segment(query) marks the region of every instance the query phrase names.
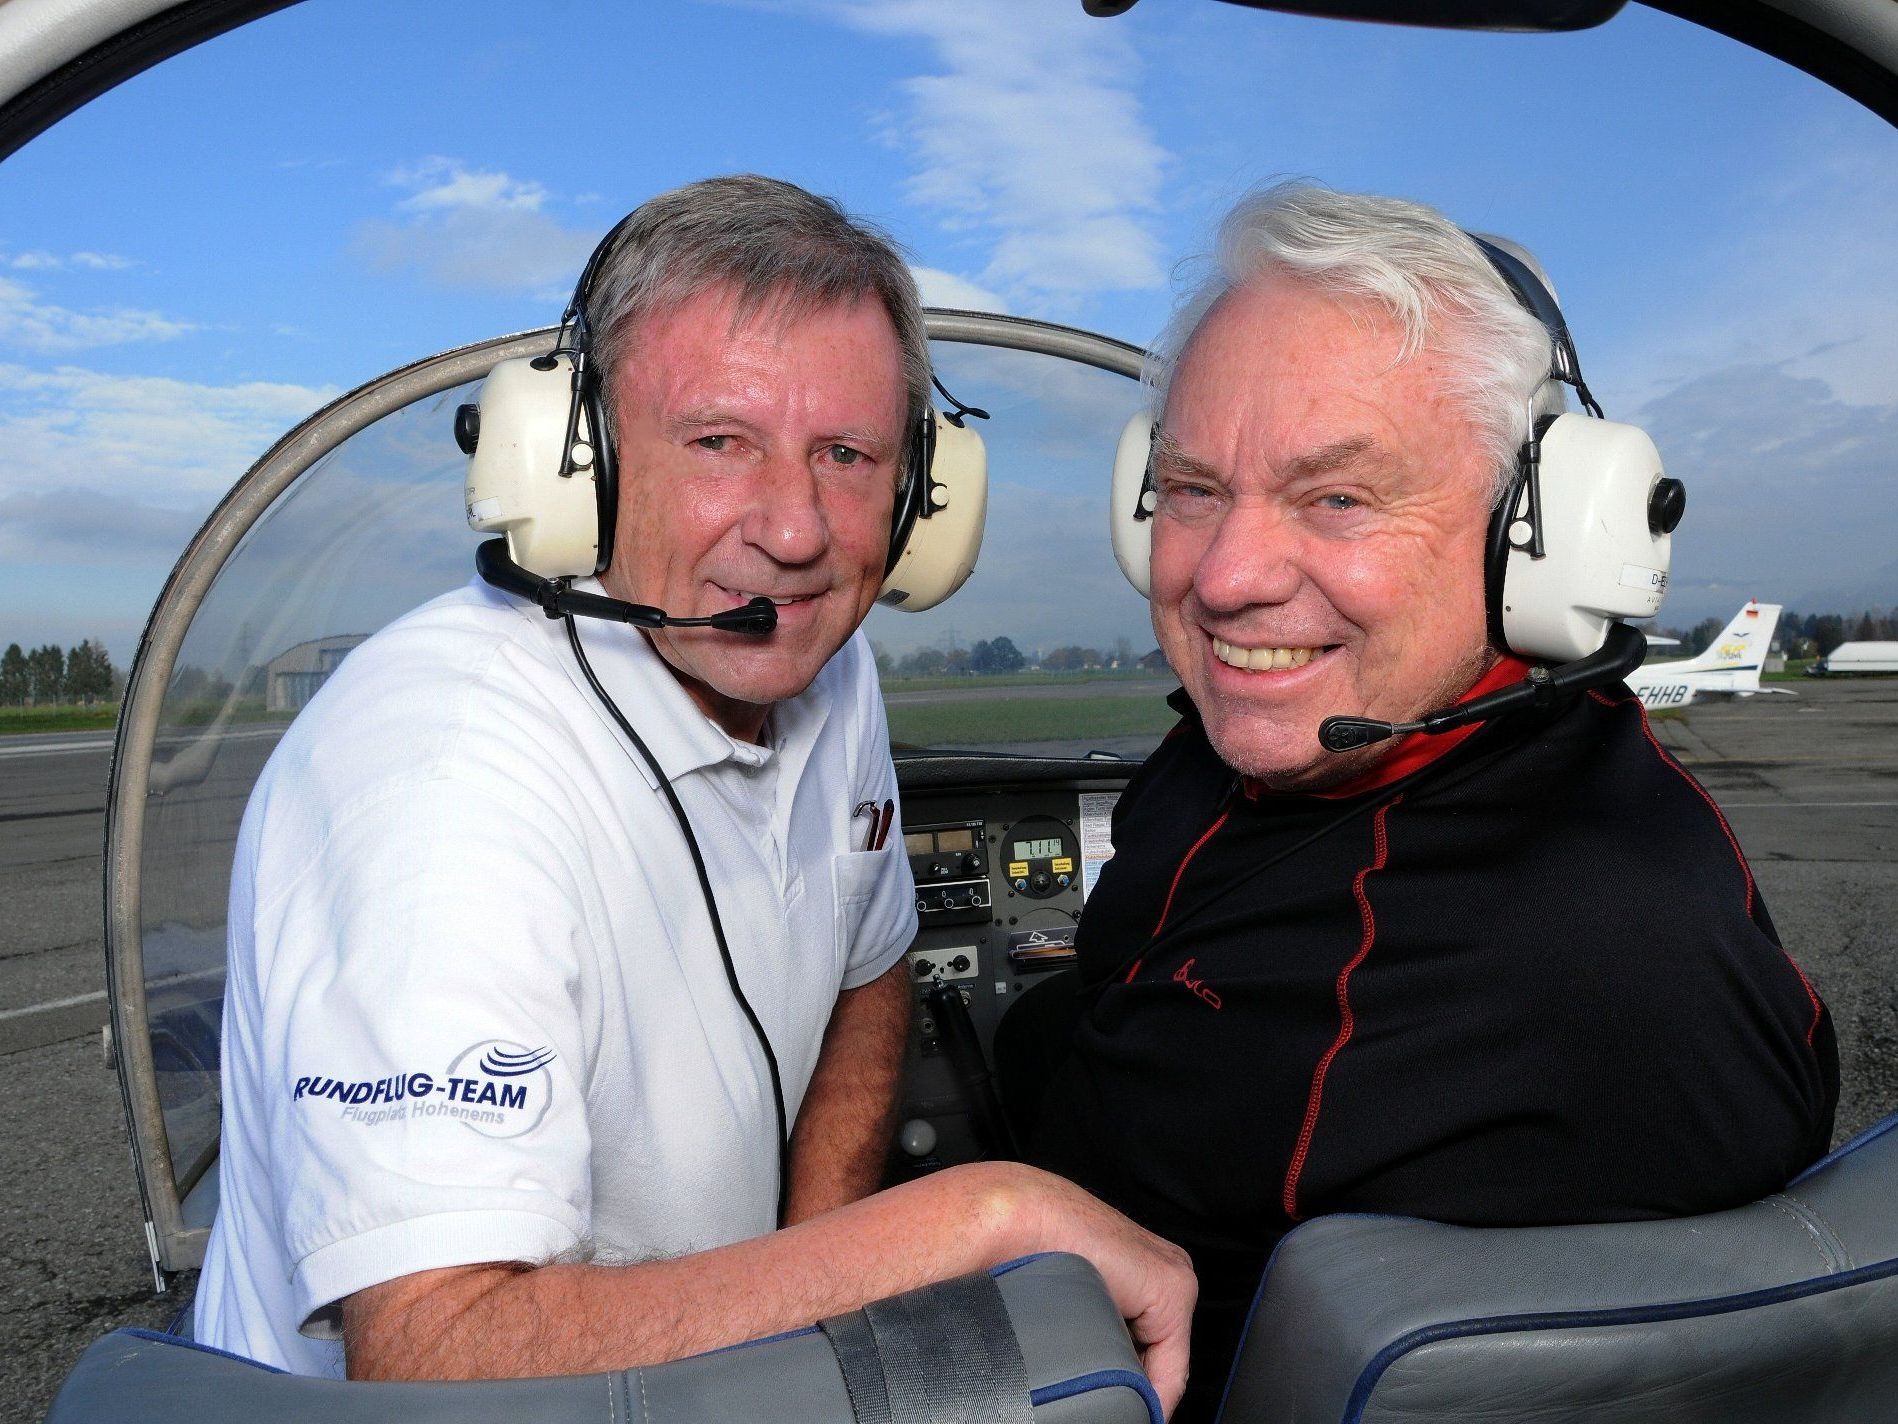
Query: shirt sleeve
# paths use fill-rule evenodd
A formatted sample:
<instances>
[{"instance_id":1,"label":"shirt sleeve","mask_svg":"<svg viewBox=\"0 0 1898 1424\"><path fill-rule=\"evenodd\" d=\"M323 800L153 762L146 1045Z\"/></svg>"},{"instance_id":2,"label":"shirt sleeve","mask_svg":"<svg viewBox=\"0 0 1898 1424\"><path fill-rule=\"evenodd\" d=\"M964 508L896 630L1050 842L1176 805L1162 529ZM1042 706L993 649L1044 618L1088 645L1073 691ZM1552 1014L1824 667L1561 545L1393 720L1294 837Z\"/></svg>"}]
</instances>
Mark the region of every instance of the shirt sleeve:
<instances>
[{"instance_id":1,"label":"shirt sleeve","mask_svg":"<svg viewBox=\"0 0 1898 1424\"><path fill-rule=\"evenodd\" d=\"M844 937L845 966L840 988L852 990L883 975L915 941L918 925L914 879L903 846L902 812L889 745L887 715L868 646L860 633L849 646L855 654L855 704L858 739L856 763L857 786L850 804L890 802L896 809L882 849L870 851L849 850L834 857L840 931Z\"/></svg>"},{"instance_id":2,"label":"shirt sleeve","mask_svg":"<svg viewBox=\"0 0 1898 1424\"><path fill-rule=\"evenodd\" d=\"M586 896L558 834L469 786L438 778L387 792L336 817L303 865L260 866L255 928L263 1020L259 1043L266 1138L299 1321L307 1335L334 1332L339 1300L370 1285L427 1269L495 1261L542 1262L576 1245L589 1232L590 1144L584 1102L590 1055L582 1005L594 962Z\"/></svg>"}]
</instances>

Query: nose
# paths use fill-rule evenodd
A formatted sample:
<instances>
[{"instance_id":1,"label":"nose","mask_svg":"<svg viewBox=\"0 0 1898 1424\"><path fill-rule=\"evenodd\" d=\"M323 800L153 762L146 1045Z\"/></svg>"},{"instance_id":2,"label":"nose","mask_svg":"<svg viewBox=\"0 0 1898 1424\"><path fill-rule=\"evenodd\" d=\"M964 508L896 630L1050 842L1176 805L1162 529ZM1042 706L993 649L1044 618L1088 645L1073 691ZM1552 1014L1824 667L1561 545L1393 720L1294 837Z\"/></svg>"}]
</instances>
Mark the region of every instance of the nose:
<instances>
[{"instance_id":1,"label":"nose","mask_svg":"<svg viewBox=\"0 0 1898 1424\"><path fill-rule=\"evenodd\" d=\"M811 563L827 550L830 540L829 521L821 500L817 478L806 462L792 458L770 459L758 473L757 488L744 524L745 539L779 564L796 566Z\"/></svg>"},{"instance_id":2,"label":"nose","mask_svg":"<svg viewBox=\"0 0 1898 1424\"><path fill-rule=\"evenodd\" d=\"M1268 500L1239 499L1226 512L1202 552L1194 573L1193 592L1198 602L1210 613L1236 613L1252 606L1281 604L1290 601L1304 579L1298 556L1298 534L1291 517Z\"/></svg>"}]
</instances>

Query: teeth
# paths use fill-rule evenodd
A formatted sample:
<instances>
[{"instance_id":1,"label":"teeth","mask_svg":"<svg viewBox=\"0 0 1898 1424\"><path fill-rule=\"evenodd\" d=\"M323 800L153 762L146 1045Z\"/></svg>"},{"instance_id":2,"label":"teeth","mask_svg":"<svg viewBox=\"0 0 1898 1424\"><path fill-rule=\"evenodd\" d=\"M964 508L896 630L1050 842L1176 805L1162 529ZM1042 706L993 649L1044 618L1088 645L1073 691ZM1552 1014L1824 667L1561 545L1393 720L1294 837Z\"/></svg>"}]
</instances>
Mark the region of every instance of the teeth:
<instances>
[{"instance_id":1,"label":"teeth","mask_svg":"<svg viewBox=\"0 0 1898 1424\"><path fill-rule=\"evenodd\" d=\"M1215 654L1221 661L1238 668L1252 670L1286 669L1304 665L1324 650L1316 647L1272 647L1243 648L1214 637L1212 641Z\"/></svg>"},{"instance_id":2,"label":"teeth","mask_svg":"<svg viewBox=\"0 0 1898 1424\"><path fill-rule=\"evenodd\" d=\"M740 592L737 596L744 602L748 602L757 597L768 597L770 602L777 606L786 606L793 603L806 601L816 595L780 596L772 596L760 595L747 592Z\"/></svg>"}]
</instances>

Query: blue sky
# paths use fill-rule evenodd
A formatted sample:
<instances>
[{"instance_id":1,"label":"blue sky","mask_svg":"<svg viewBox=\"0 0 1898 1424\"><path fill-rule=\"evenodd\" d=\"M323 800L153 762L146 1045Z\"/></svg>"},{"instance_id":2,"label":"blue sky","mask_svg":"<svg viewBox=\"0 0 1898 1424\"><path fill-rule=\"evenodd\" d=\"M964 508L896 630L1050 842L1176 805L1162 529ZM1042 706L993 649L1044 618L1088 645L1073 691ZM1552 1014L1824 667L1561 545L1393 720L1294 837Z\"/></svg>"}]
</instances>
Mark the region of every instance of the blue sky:
<instances>
[{"instance_id":1,"label":"blue sky","mask_svg":"<svg viewBox=\"0 0 1898 1424\"><path fill-rule=\"evenodd\" d=\"M1187 0L1148 0L1116 22L1085 19L1076 0L787 0L783 3L407 4L310 0L164 65L98 101L0 165L0 644L103 638L122 664L173 559L225 489L276 436L335 394L417 356L551 320L594 238L645 195L710 173L751 169L799 181L885 223L909 249L931 299L1053 318L1145 342L1166 319L1178 260L1199 250L1223 206L1256 183L1289 174L1432 201L1467 226L1510 234L1537 250L1556 280L1594 388L1613 416L1645 423L1693 495L1665 620L1690 623L1755 595L1805 606L1898 602L1892 452L1898 431L1898 290L1888 253L1898 222L1898 134L1809 78L1675 19L1638 9L1579 37L1476 36L1340 25ZM990 580L942 612L878 628L896 644L1011 630L1019 641L1148 639L1131 595L1102 593L1092 614L1022 613L1024 593ZM1057 529L1033 526L1031 505L1071 523L1106 494L1075 473L1065 500L1023 498L1033 478L997 465L996 569L1026 567Z\"/></svg>"}]
</instances>

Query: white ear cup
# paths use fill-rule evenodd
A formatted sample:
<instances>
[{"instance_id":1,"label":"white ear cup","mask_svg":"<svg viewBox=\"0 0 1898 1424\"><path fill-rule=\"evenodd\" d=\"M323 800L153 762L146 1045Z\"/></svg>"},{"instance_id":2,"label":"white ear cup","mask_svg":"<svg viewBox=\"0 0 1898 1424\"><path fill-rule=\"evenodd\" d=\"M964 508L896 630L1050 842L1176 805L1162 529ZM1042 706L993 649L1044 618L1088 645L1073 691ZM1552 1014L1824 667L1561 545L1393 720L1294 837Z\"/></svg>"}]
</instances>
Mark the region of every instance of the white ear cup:
<instances>
[{"instance_id":1,"label":"white ear cup","mask_svg":"<svg viewBox=\"0 0 1898 1424\"><path fill-rule=\"evenodd\" d=\"M552 358L521 358L498 363L489 373L479 393L479 438L466 475L465 498L468 522L475 531L505 533L511 560L542 578L591 575L596 568L600 533L594 459L584 412L580 416L574 475L563 478L559 473L572 399L572 365L565 355Z\"/></svg>"},{"instance_id":2,"label":"white ear cup","mask_svg":"<svg viewBox=\"0 0 1898 1424\"><path fill-rule=\"evenodd\" d=\"M1142 596L1150 596L1151 517L1137 519L1148 469L1153 419L1144 409L1130 418L1122 432L1116 451L1110 494L1110 525L1113 553L1125 577ZM1149 517L1153 512L1150 507L1145 512Z\"/></svg>"},{"instance_id":3,"label":"white ear cup","mask_svg":"<svg viewBox=\"0 0 1898 1424\"><path fill-rule=\"evenodd\" d=\"M1650 528L1649 505L1665 471L1653 441L1637 426L1566 413L1556 418L1541 437L1539 481L1545 556L1539 560L1512 546L1505 560L1501 595L1502 626L1508 646L1522 656L1565 663L1600 650L1614 618L1644 619L1657 613L1667 587L1672 535ZM1511 517L1526 514L1526 494Z\"/></svg>"},{"instance_id":4,"label":"white ear cup","mask_svg":"<svg viewBox=\"0 0 1898 1424\"><path fill-rule=\"evenodd\" d=\"M903 548L881 587L879 602L911 613L926 610L944 601L961 587L975 566L984 535L988 487L985 445L978 434L966 425L958 427L937 416L934 449L929 469L922 473L924 507L919 512Z\"/></svg>"}]
</instances>

